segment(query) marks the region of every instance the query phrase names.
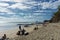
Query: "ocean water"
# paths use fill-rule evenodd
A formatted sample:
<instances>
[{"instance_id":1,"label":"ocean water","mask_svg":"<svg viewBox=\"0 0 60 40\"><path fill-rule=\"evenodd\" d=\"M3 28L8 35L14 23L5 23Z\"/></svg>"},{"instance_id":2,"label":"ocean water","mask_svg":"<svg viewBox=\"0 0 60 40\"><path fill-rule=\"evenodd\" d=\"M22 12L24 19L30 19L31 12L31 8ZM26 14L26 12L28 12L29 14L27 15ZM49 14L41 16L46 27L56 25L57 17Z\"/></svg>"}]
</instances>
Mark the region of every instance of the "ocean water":
<instances>
[{"instance_id":1,"label":"ocean water","mask_svg":"<svg viewBox=\"0 0 60 40\"><path fill-rule=\"evenodd\" d=\"M17 24L23 24L21 25L27 24L31 24L29 23L24 22L26 23L24 23L20 22L22 23L0 23L0 31L7 30L9 30L14 29L19 27L19 25Z\"/></svg>"},{"instance_id":2,"label":"ocean water","mask_svg":"<svg viewBox=\"0 0 60 40\"><path fill-rule=\"evenodd\" d=\"M0 31L7 30L14 29L18 27L19 26L15 23L0 23Z\"/></svg>"},{"instance_id":3,"label":"ocean water","mask_svg":"<svg viewBox=\"0 0 60 40\"><path fill-rule=\"evenodd\" d=\"M8 25L10 26L7 25L5 26L0 26L0 31L7 30L9 30L17 28L19 26L13 25Z\"/></svg>"}]
</instances>

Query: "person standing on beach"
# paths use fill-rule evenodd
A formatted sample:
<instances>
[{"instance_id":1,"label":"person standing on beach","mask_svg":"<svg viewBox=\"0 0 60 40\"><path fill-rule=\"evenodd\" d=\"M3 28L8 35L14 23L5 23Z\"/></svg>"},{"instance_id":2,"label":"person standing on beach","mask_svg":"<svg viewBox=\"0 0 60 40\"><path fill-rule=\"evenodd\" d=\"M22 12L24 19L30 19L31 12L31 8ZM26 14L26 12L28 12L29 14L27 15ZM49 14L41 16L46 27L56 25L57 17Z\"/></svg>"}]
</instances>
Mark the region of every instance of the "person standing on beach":
<instances>
[{"instance_id":1,"label":"person standing on beach","mask_svg":"<svg viewBox=\"0 0 60 40\"><path fill-rule=\"evenodd\" d=\"M19 26L19 30L21 30L21 26Z\"/></svg>"}]
</instances>

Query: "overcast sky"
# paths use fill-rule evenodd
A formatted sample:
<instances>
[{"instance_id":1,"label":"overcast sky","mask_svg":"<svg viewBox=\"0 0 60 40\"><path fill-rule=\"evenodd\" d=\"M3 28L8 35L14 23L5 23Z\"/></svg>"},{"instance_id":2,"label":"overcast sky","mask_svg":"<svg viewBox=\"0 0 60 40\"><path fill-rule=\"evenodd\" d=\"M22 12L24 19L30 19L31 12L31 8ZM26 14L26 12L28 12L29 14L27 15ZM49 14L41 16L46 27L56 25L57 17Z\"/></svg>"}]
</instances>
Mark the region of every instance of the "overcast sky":
<instances>
[{"instance_id":1,"label":"overcast sky","mask_svg":"<svg viewBox=\"0 0 60 40\"><path fill-rule=\"evenodd\" d=\"M52 15L53 17L53 13L57 11L58 4L59 6L60 4L60 0L0 0L0 23L14 22L33 22L38 21L43 22L41 21L46 20L49 19L47 20L51 19Z\"/></svg>"}]
</instances>

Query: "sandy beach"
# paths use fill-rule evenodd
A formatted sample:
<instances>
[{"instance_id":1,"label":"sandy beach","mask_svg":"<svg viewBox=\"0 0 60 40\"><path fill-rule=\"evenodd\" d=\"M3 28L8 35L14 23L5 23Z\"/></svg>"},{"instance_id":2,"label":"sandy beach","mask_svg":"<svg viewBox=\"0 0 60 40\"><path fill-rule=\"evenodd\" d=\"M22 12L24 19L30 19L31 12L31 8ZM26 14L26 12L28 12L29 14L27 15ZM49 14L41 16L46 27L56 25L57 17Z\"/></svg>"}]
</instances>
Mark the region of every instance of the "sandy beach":
<instances>
[{"instance_id":1,"label":"sandy beach","mask_svg":"<svg viewBox=\"0 0 60 40\"><path fill-rule=\"evenodd\" d=\"M6 34L9 39L10 40L60 40L60 23L49 23L46 27L40 24L39 24L38 28L40 29L37 30L33 30L35 26L36 28L36 25L31 25L28 27L24 27L24 28L28 33L29 31L29 35L25 36L17 36L16 34L19 29L18 28L10 30L4 31L5 32L0 32L0 37L4 35L2 34Z\"/></svg>"},{"instance_id":2,"label":"sandy beach","mask_svg":"<svg viewBox=\"0 0 60 40\"><path fill-rule=\"evenodd\" d=\"M60 23L52 23L48 24L45 28L45 26L38 26L41 27L37 30L34 30L29 33L29 35L25 36L17 36L13 38L9 39L10 40L60 40ZM31 29L27 29L28 31L32 29L34 28L30 27Z\"/></svg>"},{"instance_id":3,"label":"sandy beach","mask_svg":"<svg viewBox=\"0 0 60 40\"><path fill-rule=\"evenodd\" d=\"M0 37L1 37L5 34L6 34L8 38L12 38L16 36L16 32L20 29L17 28L15 29L8 30L2 31L0 33Z\"/></svg>"},{"instance_id":4,"label":"sandy beach","mask_svg":"<svg viewBox=\"0 0 60 40\"><path fill-rule=\"evenodd\" d=\"M19 29L17 26L15 29L6 30L2 31L0 31L0 38L5 34L6 34L8 38L13 38L18 36L16 34ZM24 29L28 32L32 32L35 26L36 28L36 25L31 25L28 27L24 27ZM38 27L41 27L41 25L40 23Z\"/></svg>"}]
</instances>

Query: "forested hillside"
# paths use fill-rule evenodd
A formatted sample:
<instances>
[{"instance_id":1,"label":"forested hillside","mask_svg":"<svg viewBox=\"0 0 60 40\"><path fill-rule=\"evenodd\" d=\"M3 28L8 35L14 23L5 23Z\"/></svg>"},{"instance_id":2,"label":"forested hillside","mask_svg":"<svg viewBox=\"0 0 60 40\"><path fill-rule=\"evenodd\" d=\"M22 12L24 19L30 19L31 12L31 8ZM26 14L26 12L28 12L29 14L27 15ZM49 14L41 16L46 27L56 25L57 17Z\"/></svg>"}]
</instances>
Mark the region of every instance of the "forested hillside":
<instances>
[{"instance_id":1,"label":"forested hillside","mask_svg":"<svg viewBox=\"0 0 60 40\"><path fill-rule=\"evenodd\" d=\"M59 22L60 20L60 7L59 5L58 10L55 14L54 12L54 16L51 18L50 22Z\"/></svg>"}]
</instances>

